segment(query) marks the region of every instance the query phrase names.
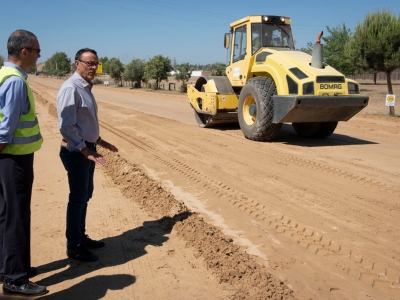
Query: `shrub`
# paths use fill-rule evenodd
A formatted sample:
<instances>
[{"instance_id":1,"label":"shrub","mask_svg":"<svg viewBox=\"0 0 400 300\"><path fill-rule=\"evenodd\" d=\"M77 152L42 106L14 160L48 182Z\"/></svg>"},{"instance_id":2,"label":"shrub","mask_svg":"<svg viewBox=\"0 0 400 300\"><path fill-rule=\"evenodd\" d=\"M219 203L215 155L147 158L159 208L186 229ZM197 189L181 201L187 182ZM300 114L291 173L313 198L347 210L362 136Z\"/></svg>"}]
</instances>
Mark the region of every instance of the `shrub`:
<instances>
[{"instance_id":1,"label":"shrub","mask_svg":"<svg viewBox=\"0 0 400 300\"><path fill-rule=\"evenodd\" d=\"M92 81L94 85L97 84L103 84L104 83L103 80L99 79L100 78L96 78Z\"/></svg>"}]
</instances>

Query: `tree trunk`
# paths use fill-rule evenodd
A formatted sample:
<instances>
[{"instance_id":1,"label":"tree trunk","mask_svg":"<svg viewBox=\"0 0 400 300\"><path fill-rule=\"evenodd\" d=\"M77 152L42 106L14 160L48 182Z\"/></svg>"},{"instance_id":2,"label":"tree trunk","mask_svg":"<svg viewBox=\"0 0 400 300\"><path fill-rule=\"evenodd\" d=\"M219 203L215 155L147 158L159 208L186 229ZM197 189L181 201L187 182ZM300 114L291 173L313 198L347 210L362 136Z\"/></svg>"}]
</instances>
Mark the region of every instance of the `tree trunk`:
<instances>
[{"instance_id":1,"label":"tree trunk","mask_svg":"<svg viewBox=\"0 0 400 300\"><path fill-rule=\"evenodd\" d=\"M388 91L389 94L393 94L391 79L391 72L386 72L387 81ZM395 107L393 106L389 106L389 115L394 116L395 114Z\"/></svg>"},{"instance_id":2,"label":"tree trunk","mask_svg":"<svg viewBox=\"0 0 400 300\"><path fill-rule=\"evenodd\" d=\"M374 85L376 85L377 77L377 73L372 74L375 75L373 77Z\"/></svg>"}]
</instances>

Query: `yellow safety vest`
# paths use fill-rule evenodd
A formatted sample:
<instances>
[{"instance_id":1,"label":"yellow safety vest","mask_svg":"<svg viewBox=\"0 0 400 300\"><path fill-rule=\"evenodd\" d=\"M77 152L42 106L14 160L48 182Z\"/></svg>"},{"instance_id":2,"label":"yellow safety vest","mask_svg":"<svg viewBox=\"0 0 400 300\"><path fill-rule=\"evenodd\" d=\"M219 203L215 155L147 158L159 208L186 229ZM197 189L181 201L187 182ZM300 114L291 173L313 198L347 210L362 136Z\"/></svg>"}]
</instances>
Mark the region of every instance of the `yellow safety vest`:
<instances>
[{"instance_id":1,"label":"yellow safety vest","mask_svg":"<svg viewBox=\"0 0 400 300\"><path fill-rule=\"evenodd\" d=\"M21 115L16 128L14 132L12 141L0 152L0 154L7 154L20 155L32 153L40 149L43 139L40 133L40 129L36 115L34 97L30 88L24 77L16 68L3 66L0 70L0 87L6 79L12 76L17 76L23 79L27 88L27 93L30 105L30 109L28 113L24 115ZM4 116L0 107L0 122L2 121Z\"/></svg>"}]
</instances>

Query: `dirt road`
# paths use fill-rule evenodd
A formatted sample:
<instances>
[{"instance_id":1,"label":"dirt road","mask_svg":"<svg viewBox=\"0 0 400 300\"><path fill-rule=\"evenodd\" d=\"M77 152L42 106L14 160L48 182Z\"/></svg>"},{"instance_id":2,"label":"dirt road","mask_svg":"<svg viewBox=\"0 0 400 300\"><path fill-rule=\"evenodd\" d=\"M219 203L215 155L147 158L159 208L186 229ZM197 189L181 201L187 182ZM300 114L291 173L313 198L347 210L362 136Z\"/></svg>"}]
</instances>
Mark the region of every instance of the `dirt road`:
<instances>
[{"instance_id":1,"label":"dirt road","mask_svg":"<svg viewBox=\"0 0 400 300\"><path fill-rule=\"evenodd\" d=\"M31 76L29 80L38 103L38 114L45 141L44 145L35 158L35 179L32 209L33 229L32 261L41 273L35 280L48 286L50 293L42 298L57 299L258 299L400 299L400 119L359 115L347 122L340 123L332 136L324 140L298 138L290 125L284 125L277 140L269 143L259 143L245 140L239 128L203 129L197 127L185 95L164 94L97 86L93 90L99 105L102 138L115 144L120 150L118 155L103 152L110 164L97 168L95 194L89 205L88 232L92 238L103 238L108 245L97 252L101 260L93 263L79 263L66 259L64 234L67 191L66 175L58 156L60 138L55 115L55 97L62 81Z\"/></svg>"}]
</instances>

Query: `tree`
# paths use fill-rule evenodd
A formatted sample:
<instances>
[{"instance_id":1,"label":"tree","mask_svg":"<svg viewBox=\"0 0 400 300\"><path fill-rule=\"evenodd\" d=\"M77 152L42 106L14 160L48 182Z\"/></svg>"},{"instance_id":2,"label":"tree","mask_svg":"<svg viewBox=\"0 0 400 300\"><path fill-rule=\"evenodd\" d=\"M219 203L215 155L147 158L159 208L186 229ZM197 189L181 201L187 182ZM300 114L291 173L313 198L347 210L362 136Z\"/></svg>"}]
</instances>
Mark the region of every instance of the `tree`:
<instances>
[{"instance_id":1,"label":"tree","mask_svg":"<svg viewBox=\"0 0 400 300\"><path fill-rule=\"evenodd\" d=\"M300 48L300 51L304 52L310 55L312 55L313 50L313 46L312 42L307 42L307 47L305 48Z\"/></svg>"},{"instance_id":2,"label":"tree","mask_svg":"<svg viewBox=\"0 0 400 300\"><path fill-rule=\"evenodd\" d=\"M125 66L125 70L123 74L122 75L122 79L126 81L135 82L137 83L137 87L141 87L141 81L143 80L144 76L146 62L147 61L136 58L138 59L133 59L130 63Z\"/></svg>"},{"instance_id":3,"label":"tree","mask_svg":"<svg viewBox=\"0 0 400 300\"><path fill-rule=\"evenodd\" d=\"M357 24L354 34L351 38L346 48L347 54L351 62L358 68L366 71L371 70L378 72L385 72L387 80L388 93L393 94L391 79L391 74L396 68L400 67L400 16L397 17L388 10L376 11L377 12L367 14L363 22ZM390 106L389 115L395 115L394 106Z\"/></svg>"},{"instance_id":4,"label":"tree","mask_svg":"<svg viewBox=\"0 0 400 300\"><path fill-rule=\"evenodd\" d=\"M51 58L46 61L44 66L43 67L43 72L48 74L50 75L61 76L65 75L69 73L71 69L71 60L68 58L66 53L62 52L56 52Z\"/></svg>"},{"instance_id":5,"label":"tree","mask_svg":"<svg viewBox=\"0 0 400 300\"><path fill-rule=\"evenodd\" d=\"M37 67L35 66L31 67L29 67L27 71L28 74L33 74L37 71Z\"/></svg>"},{"instance_id":6,"label":"tree","mask_svg":"<svg viewBox=\"0 0 400 300\"><path fill-rule=\"evenodd\" d=\"M347 45L352 34L350 29L346 28L345 22L341 24L343 25L339 25L334 28L329 28L331 27L327 26L327 31L331 34L325 37L323 35L322 39L324 43L323 52L323 62L338 70L340 72L346 75L351 75L356 73L356 68L351 64L349 60L346 56L345 46ZM314 46L311 42L308 42L306 48L301 48L300 51L307 53L312 55Z\"/></svg>"},{"instance_id":7,"label":"tree","mask_svg":"<svg viewBox=\"0 0 400 300\"><path fill-rule=\"evenodd\" d=\"M213 64L213 70L211 74L213 76L226 76L226 64L222 63L217 63Z\"/></svg>"},{"instance_id":8,"label":"tree","mask_svg":"<svg viewBox=\"0 0 400 300\"><path fill-rule=\"evenodd\" d=\"M356 68L351 64L349 59L346 55L345 46L347 45L352 34L350 29L346 28L345 22L340 25L334 28L327 26L327 30L330 35L326 37L322 37L322 39L325 43L323 52L324 62L336 69L340 72L346 75L352 75L356 73Z\"/></svg>"},{"instance_id":9,"label":"tree","mask_svg":"<svg viewBox=\"0 0 400 300\"><path fill-rule=\"evenodd\" d=\"M108 72L111 78L112 78L117 82L119 83L122 79L122 75L124 71L124 67L120 60L117 58L111 58L108 62L109 72Z\"/></svg>"},{"instance_id":10,"label":"tree","mask_svg":"<svg viewBox=\"0 0 400 300\"><path fill-rule=\"evenodd\" d=\"M5 60L3 56L1 54L0 57L0 70L3 65Z\"/></svg>"},{"instance_id":11,"label":"tree","mask_svg":"<svg viewBox=\"0 0 400 300\"><path fill-rule=\"evenodd\" d=\"M191 76L190 65L189 63L183 63L181 64L176 66L175 71L176 71L175 75L175 79L179 82L179 81L183 81L182 82L180 89L180 92L183 93L187 92L187 83L189 80Z\"/></svg>"},{"instance_id":12,"label":"tree","mask_svg":"<svg viewBox=\"0 0 400 300\"><path fill-rule=\"evenodd\" d=\"M175 70L176 71L177 64L176 59L174 56L172 67L174 71Z\"/></svg>"},{"instance_id":13,"label":"tree","mask_svg":"<svg viewBox=\"0 0 400 300\"><path fill-rule=\"evenodd\" d=\"M108 57L101 57L100 59L99 57L99 62L102 62L102 65L103 73L109 73L109 61Z\"/></svg>"},{"instance_id":14,"label":"tree","mask_svg":"<svg viewBox=\"0 0 400 300\"><path fill-rule=\"evenodd\" d=\"M161 55L156 55L156 56L149 60L146 65L145 72L145 78L148 79L152 79L156 80L155 84L153 85L153 89L157 89L159 85L159 82L163 80L168 80L168 74L171 70L172 69L171 64L171 60L167 57L165 57Z\"/></svg>"}]
</instances>

